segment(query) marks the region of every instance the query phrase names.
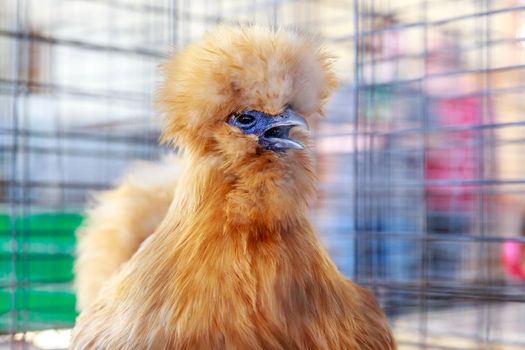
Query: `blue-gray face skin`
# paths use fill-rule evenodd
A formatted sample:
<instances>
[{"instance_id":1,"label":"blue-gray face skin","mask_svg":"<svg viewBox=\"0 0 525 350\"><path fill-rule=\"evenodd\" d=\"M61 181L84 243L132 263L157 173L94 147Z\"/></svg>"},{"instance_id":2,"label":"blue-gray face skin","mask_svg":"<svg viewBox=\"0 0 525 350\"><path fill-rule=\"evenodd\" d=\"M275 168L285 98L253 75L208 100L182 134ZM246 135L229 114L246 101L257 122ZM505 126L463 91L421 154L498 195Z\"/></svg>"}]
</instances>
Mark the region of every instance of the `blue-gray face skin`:
<instances>
[{"instance_id":1,"label":"blue-gray face skin","mask_svg":"<svg viewBox=\"0 0 525 350\"><path fill-rule=\"evenodd\" d=\"M252 110L236 113L230 116L227 124L237 127L246 134L252 134L258 137L259 145L264 149L276 152L284 152L289 149L303 149L304 145L298 141L289 137L289 132L293 127L300 126L309 129L305 119L297 114L288 107L283 112L277 115L271 115L260 111Z\"/></svg>"}]
</instances>

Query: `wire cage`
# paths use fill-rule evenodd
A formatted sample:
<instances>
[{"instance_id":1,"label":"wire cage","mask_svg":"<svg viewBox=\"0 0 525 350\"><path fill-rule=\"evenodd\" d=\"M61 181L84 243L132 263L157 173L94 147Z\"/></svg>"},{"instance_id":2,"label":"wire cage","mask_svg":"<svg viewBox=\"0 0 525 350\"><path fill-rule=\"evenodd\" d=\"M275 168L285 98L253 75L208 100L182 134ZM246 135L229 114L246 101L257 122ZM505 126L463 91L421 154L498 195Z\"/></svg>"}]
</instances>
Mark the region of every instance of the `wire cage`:
<instances>
[{"instance_id":1,"label":"wire cage","mask_svg":"<svg viewBox=\"0 0 525 350\"><path fill-rule=\"evenodd\" d=\"M354 279L375 289L392 319L399 344L408 348L465 349L517 349L525 346L519 310L523 310L523 283L506 277L505 268L509 268L507 247L523 242L523 170L524 124L521 80L524 74L523 29L524 3L499 1L421 1L386 5L381 2L356 2L357 16L356 68L353 83L355 87L354 160L355 263Z\"/></svg>"},{"instance_id":2,"label":"wire cage","mask_svg":"<svg viewBox=\"0 0 525 350\"><path fill-rule=\"evenodd\" d=\"M157 158L166 151L157 145L159 130L152 104L159 62L175 48L184 46L218 24L257 23L319 33L336 58L335 67L342 84L327 108L327 116L315 132L320 198L310 214L341 272L373 290L387 313L401 349L525 349L525 190L525 99L525 3L519 0L260 0L246 1L224 0L3 0L0 11L0 333L7 335L0 347L14 348L39 347L37 330L71 328L76 315L71 284L76 229L82 221L85 204L92 192L111 187L131 161Z\"/></svg>"},{"instance_id":3,"label":"wire cage","mask_svg":"<svg viewBox=\"0 0 525 350\"><path fill-rule=\"evenodd\" d=\"M1 156L0 189L1 197L0 228L1 232L0 265L0 332L13 335L5 341L16 347L19 339L26 340L28 336L25 332L46 329L71 327L76 316L74 294L71 287L76 228L81 224L85 204L92 192L108 188L120 175L127 164L135 159L158 158L160 151L157 143L158 133L151 106L158 62L167 52L173 33L174 13L168 2L90 1L47 1L7 0L0 5L0 102Z\"/></svg>"}]
</instances>

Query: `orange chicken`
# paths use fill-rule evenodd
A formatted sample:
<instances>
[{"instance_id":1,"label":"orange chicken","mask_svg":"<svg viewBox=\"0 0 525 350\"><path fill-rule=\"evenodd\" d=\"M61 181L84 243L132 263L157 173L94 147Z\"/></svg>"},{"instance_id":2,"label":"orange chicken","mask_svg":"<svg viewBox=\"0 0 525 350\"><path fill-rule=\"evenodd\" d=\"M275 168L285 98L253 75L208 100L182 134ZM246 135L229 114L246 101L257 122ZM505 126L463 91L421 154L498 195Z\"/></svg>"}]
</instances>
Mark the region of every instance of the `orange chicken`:
<instances>
[{"instance_id":1,"label":"orange chicken","mask_svg":"<svg viewBox=\"0 0 525 350\"><path fill-rule=\"evenodd\" d=\"M311 136L307 128L323 115L323 106L336 85L336 79L331 69L331 60L317 40L291 32L253 27L228 28L222 26L180 52L163 65L164 79L158 93L158 102L164 116L163 140L177 146L183 159L173 190L173 199L160 225L138 250L103 287L97 297L84 308L74 328L71 349L368 349L386 350L396 348L386 319L371 293L346 279L337 269L322 246L308 218L307 209L316 195ZM109 215L100 214L108 221L116 220Z\"/></svg>"}]
</instances>

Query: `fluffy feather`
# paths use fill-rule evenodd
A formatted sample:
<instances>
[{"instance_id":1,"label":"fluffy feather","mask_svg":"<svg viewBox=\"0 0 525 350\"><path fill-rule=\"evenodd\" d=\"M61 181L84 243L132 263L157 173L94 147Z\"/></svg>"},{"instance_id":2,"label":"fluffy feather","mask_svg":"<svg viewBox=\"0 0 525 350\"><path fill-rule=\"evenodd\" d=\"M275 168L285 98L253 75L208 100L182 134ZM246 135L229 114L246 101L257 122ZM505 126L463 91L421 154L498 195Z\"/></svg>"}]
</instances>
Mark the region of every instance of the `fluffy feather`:
<instances>
[{"instance_id":1,"label":"fluffy feather","mask_svg":"<svg viewBox=\"0 0 525 350\"><path fill-rule=\"evenodd\" d=\"M288 105L311 122L320 116L326 99L336 85L329 58L316 41L293 33L245 27L219 29L187 48L164 65L165 80L159 92L158 100L165 114L164 139L171 141L184 150L184 165L177 180L172 204L156 232L105 286L95 302L82 312L73 333L72 349L394 349L395 345L386 320L371 294L343 277L332 263L307 218L306 209L315 194L310 135L297 131L294 136L309 146L304 150L290 150L284 153L261 150L254 135L247 135L224 123L231 113L251 108L275 115Z\"/></svg>"},{"instance_id":2,"label":"fluffy feather","mask_svg":"<svg viewBox=\"0 0 525 350\"><path fill-rule=\"evenodd\" d=\"M172 200L173 192L181 160L172 155L164 158L161 162L139 162L129 169L125 178L115 188L97 195L87 213L85 222L77 232L77 257L75 263L75 288L77 299L77 309L81 310L94 300L104 283L133 255L140 245L157 227L165 215Z\"/></svg>"}]
</instances>

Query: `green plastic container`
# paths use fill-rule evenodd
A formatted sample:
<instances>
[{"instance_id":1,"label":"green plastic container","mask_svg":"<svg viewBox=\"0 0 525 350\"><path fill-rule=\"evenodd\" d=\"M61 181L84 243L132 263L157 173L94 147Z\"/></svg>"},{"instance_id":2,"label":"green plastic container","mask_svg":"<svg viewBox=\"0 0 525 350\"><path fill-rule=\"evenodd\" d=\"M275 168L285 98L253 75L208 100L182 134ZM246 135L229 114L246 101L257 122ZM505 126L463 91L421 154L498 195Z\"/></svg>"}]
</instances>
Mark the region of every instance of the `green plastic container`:
<instances>
[{"instance_id":1,"label":"green plastic container","mask_svg":"<svg viewBox=\"0 0 525 350\"><path fill-rule=\"evenodd\" d=\"M76 213L46 213L15 218L14 223L9 216L0 214L0 333L32 330L71 327L76 317L75 306L75 297L70 285L73 278L73 270L75 241L75 231L82 222L82 216ZM15 232L13 236L13 224Z\"/></svg>"}]
</instances>

